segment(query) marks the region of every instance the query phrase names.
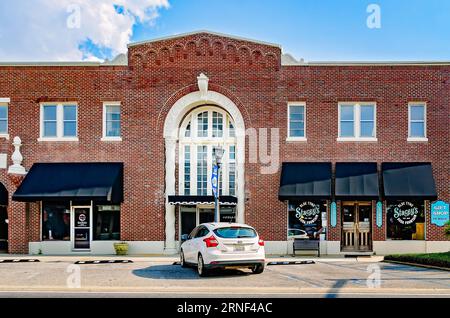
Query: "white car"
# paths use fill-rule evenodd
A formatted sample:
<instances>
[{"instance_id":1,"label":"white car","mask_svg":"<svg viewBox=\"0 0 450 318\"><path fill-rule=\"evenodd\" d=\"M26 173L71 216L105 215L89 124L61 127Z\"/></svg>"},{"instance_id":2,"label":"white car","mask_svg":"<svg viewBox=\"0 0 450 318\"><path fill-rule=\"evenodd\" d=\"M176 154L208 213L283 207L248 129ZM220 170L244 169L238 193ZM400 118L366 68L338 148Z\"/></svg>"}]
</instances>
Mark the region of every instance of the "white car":
<instances>
[{"instance_id":1,"label":"white car","mask_svg":"<svg viewBox=\"0 0 450 318\"><path fill-rule=\"evenodd\" d=\"M254 228L245 224L229 223L206 223L198 226L192 231L190 235L183 235L180 253L181 267L196 266L199 276L206 276L209 270L219 268L250 268L254 274L259 274L264 271L265 263L265 254L264 241L259 236Z\"/></svg>"},{"instance_id":2,"label":"white car","mask_svg":"<svg viewBox=\"0 0 450 318\"><path fill-rule=\"evenodd\" d=\"M300 239L309 239L309 236L306 231L298 229L288 229L288 238L289 240Z\"/></svg>"}]
</instances>

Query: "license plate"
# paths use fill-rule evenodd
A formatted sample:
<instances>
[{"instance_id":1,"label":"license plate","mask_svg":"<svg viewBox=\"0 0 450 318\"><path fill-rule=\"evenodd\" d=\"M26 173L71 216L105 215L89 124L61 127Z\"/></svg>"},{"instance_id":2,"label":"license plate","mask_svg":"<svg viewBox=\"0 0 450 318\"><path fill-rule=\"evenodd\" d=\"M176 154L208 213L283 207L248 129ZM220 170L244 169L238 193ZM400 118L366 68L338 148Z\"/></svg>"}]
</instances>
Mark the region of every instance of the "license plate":
<instances>
[{"instance_id":1,"label":"license plate","mask_svg":"<svg viewBox=\"0 0 450 318\"><path fill-rule=\"evenodd\" d=\"M234 245L234 251L237 252L245 251L245 246L243 245Z\"/></svg>"}]
</instances>

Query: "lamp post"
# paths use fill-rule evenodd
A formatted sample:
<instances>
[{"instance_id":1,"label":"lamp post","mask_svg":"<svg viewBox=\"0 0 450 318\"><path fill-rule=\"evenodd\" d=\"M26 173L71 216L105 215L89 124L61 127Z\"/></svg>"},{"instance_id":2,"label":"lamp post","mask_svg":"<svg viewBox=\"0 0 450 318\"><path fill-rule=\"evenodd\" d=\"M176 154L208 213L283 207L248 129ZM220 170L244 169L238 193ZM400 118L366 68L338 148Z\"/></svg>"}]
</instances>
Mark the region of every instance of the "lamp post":
<instances>
[{"instance_id":1,"label":"lamp post","mask_svg":"<svg viewBox=\"0 0 450 318\"><path fill-rule=\"evenodd\" d=\"M223 148L219 146L214 148L214 155L215 163L213 167L212 180L212 188L215 199L215 207L214 222L216 223L220 222L219 209L220 184L219 179L220 181L220 170L222 162L222 158L224 153L224 149Z\"/></svg>"}]
</instances>

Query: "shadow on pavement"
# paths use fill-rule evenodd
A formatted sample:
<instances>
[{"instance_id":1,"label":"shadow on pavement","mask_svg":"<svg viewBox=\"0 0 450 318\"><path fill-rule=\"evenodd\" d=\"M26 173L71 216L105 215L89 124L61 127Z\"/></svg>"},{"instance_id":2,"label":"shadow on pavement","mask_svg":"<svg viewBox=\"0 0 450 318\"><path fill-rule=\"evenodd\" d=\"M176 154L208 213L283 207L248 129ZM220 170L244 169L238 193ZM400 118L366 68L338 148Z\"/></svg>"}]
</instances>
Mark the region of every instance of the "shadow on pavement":
<instances>
[{"instance_id":1,"label":"shadow on pavement","mask_svg":"<svg viewBox=\"0 0 450 318\"><path fill-rule=\"evenodd\" d=\"M210 273L207 277L201 278L198 275L195 268L183 268L178 265L154 265L146 268L133 270L132 273L137 276L143 278L163 280L166 279L192 280L201 279L218 279L250 276L253 273L243 271L238 269L216 270L210 272Z\"/></svg>"}]
</instances>

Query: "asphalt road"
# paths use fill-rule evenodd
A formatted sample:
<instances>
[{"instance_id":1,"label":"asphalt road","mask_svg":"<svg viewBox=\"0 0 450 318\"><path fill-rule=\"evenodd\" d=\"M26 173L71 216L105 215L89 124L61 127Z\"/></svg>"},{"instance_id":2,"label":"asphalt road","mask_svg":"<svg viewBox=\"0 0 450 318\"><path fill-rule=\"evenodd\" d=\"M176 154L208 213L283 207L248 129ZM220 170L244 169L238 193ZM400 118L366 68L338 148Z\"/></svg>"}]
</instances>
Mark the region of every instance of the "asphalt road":
<instances>
[{"instance_id":1,"label":"asphalt road","mask_svg":"<svg viewBox=\"0 0 450 318\"><path fill-rule=\"evenodd\" d=\"M185 269L168 262L141 261L127 264L93 264L76 266L72 263L64 261L33 263L10 263L0 264L0 297L100 297L163 297L167 298L174 297L329 297L450 297L450 272L396 264L347 261L318 261L314 264L302 265L283 265L267 266L264 274L254 275L248 270L235 270L219 271L206 278L199 278L194 269Z\"/></svg>"}]
</instances>

